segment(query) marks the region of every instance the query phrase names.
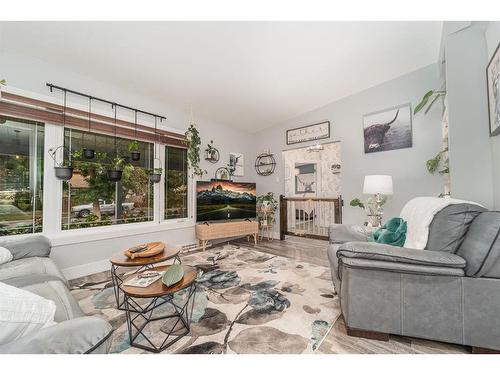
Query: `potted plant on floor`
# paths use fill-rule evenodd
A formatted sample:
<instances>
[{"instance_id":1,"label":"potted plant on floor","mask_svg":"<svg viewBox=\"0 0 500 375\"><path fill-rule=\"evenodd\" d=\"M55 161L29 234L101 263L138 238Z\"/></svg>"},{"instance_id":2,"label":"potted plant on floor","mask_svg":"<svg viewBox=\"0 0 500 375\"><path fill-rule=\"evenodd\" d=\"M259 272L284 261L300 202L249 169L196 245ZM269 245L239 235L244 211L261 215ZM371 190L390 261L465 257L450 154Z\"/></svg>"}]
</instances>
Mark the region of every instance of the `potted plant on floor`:
<instances>
[{"instance_id":1,"label":"potted plant on floor","mask_svg":"<svg viewBox=\"0 0 500 375\"><path fill-rule=\"evenodd\" d=\"M257 201L257 215L260 225L272 225L275 221L275 213L278 207L278 203L274 196L273 192L268 192L268 193L258 196Z\"/></svg>"},{"instance_id":2,"label":"potted plant on floor","mask_svg":"<svg viewBox=\"0 0 500 375\"><path fill-rule=\"evenodd\" d=\"M123 171L123 168L125 164L125 160L121 157L115 156L115 157L111 162L107 171L107 175L109 180L115 182L117 182L121 180Z\"/></svg>"}]
</instances>

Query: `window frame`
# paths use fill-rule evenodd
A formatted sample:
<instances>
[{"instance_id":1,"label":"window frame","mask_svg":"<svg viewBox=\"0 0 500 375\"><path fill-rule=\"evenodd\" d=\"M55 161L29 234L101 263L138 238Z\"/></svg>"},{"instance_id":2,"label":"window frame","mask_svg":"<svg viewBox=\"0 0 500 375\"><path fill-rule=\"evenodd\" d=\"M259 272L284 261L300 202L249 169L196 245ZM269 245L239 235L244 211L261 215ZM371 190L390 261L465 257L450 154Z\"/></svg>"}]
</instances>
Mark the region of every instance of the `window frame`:
<instances>
[{"instance_id":1,"label":"window frame","mask_svg":"<svg viewBox=\"0 0 500 375\"><path fill-rule=\"evenodd\" d=\"M153 184L153 204L154 212L152 221L135 223L123 223L106 226L88 228L62 229L62 210L63 182L55 177L53 161L47 155L48 150L64 144L65 127L45 121L44 126L44 153L45 159L43 165L43 222L42 231L37 233L22 234L2 236L2 239L31 237L42 234L50 238L54 246L82 243L121 237L126 234L127 236L139 234L163 232L167 230L177 230L191 228L196 225L193 217L194 207L194 178L187 167L188 196L187 201L187 217L183 218L165 219L165 182L166 170L162 175L161 182ZM153 142L154 158L159 159L160 166L165 166L165 144ZM63 158L62 151L55 154L56 162L61 162ZM179 129L169 129L180 133ZM22 119L18 120L31 121L28 119Z\"/></svg>"},{"instance_id":2,"label":"window frame","mask_svg":"<svg viewBox=\"0 0 500 375\"><path fill-rule=\"evenodd\" d=\"M46 150L45 146L46 136L45 130L47 125L44 122L25 119L8 115L1 115L8 121L23 123L29 125L33 125L34 146L33 151L35 168L31 169L32 162L31 157L29 162L30 166L29 172L30 178L35 181L35 186L31 190L35 193L31 197L34 206L31 212L31 222L32 230L30 233L12 234L0 236L0 239L16 238L43 234L44 230L45 218L44 214L45 208L45 167L48 161L43 158ZM36 198L40 189L41 189L42 194L39 198L42 204L42 210L40 231L35 231L36 225L35 223L36 219ZM43 163L42 168L38 169L37 163L39 146L39 133L38 129L39 125L43 130L43 139L42 152L40 157ZM38 179L40 173L42 178ZM40 188L38 185L40 182Z\"/></svg>"}]
</instances>

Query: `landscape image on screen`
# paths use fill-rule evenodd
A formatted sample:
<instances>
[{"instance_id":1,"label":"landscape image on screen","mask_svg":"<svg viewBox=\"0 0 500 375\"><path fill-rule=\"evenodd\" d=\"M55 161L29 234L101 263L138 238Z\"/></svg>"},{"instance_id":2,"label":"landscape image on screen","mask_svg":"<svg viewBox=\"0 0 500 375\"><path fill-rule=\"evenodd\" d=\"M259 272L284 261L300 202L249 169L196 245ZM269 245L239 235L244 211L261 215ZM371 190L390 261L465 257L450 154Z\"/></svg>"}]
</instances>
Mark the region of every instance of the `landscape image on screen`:
<instances>
[{"instance_id":1,"label":"landscape image on screen","mask_svg":"<svg viewBox=\"0 0 500 375\"><path fill-rule=\"evenodd\" d=\"M256 187L255 183L226 182L227 181L197 181L197 221L208 221L252 218L255 219L256 215Z\"/></svg>"}]
</instances>

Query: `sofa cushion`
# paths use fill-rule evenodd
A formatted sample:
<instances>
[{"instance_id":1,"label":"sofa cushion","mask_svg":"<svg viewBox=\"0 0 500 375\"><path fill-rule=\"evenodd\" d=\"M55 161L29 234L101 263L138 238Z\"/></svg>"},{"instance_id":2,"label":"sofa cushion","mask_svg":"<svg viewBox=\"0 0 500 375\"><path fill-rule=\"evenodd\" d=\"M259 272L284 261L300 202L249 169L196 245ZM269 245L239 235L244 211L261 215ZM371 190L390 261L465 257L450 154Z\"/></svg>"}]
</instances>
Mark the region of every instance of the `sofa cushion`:
<instances>
[{"instance_id":1,"label":"sofa cushion","mask_svg":"<svg viewBox=\"0 0 500 375\"><path fill-rule=\"evenodd\" d=\"M500 212L488 211L490 212L484 212L477 216L471 225L467 234L457 253L459 255L466 259L467 263L465 270L466 275L477 277L486 276L491 269L495 267L500 255Z\"/></svg>"},{"instance_id":2,"label":"sofa cushion","mask_svg":"<svg viewBox=\"0 0 500 375\"><path fill-rule=\"evenodd\" d=\"M59 324L40 330L35 334L29 337L22 338L4 345L0 345L0 353L23 354L61 354L108 353L111 346L113 328L107 321L97 316L86 316L59 323Z\"/></svg>"},{"instance_id":3,"label":"sofa cushion","mask_svg":"<svg viewBox=\"0 0 500 375\"><path fill-rule=\"evenodd\" d=\"M445 251L455 253L462 243L469 228L472 222L480 213L485 211L484 207L468 203L451 204L444 208L435 215L429 227L429 234L426 249Z\"/></svg>"},{"instance_id":4,"label":"sofa cushion","mask_svg":"<svg viewBox=\"0 0 500 375\"><path fill-rule=\"evenodd\" d=\"M55 303L56 309L54 319L56 322L60 322L80 317L85 315L78 304L74 297L72 296L65 283L58 279L50 275L31 275L33 276L25 277L15 278L4 281L7 284L21 288L42 297L50 300Z\"/></svg>"},{"instance_id":5,"label":"sofa cushion","mask_svg":"<svg viewBox=\"0 0 500 375\"><path fill-rule=\"evenodd\" d=\"M51 244L48 238L42 235L32 235L22 238L9 239L5 240L0 240L0 246L7 248L11 252L13 256L13 260L29 257L48 257L50 253L51 248Z\"/></svg>"},{"instance_id":6,"label":"sofa cushion","mask_svg":"<svg viewBox=\"0 0 500 375\"><path fill-rule=\"evenodd\" d=\"M388 245L368 242L350 242L340 246L336 257L358 258L390 262L412 264L431 266L439 266L455 268L465 268L465 260L457 255L445 252L428 250L424 251L416 249L401 248Z\"/></svg>"},{"instance_id":7,"label":"sofa cushion","mask_svg":"<svg viewBox=\"0 0 500 375\"><path fill-rule=\"evenodd\" d=\"M9 262L0 266L0 281L7 280L11 278L27 276L37 274L45 274L54 276L67 283L66 279L52 260L46 257L30 257Z\"/></svg>"},{"instance_id":8,"label":"sofa cushion","mask_svg":"<svg viewBox=\"0 0 500 375\"><path fill-rule=\"evenodd\" d=\"M11 261L12 261L13 257L12 253L7 249L3 247L0 246L0 265L3 264L7 263Z\"/></svg>"},{"instance_id":9,"label":"sofa cushion","mask_svg":"<svg viewBox=\"0 0 500 375\"><path fill-rule=\"evenodd\" d=\"M54 325L54 316L56 309L55 302L41 297L28 291L8 285L4 283L0 283L0 345L22 337L31 335L40 329Z\"/></svg>"}]
</instances>

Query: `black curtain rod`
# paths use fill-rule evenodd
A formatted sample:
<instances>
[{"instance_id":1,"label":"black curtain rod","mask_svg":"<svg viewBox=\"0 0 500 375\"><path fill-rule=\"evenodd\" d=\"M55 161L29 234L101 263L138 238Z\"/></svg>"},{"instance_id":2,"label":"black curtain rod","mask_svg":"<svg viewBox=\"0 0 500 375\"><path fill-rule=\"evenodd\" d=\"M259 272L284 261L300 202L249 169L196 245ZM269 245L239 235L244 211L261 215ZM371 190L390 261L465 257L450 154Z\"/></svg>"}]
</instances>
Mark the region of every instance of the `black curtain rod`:
<instances>
[{"instance_id":1,"label":"black curtain rod","mask_svg":"<svg viewBox=\"0 0 500 375\"><path fill-rule=\"evenodd\" d=\"M55 89L74 94L102 102L107 103L111 105L138 112L158 118L159 118L161 122L164 118L166 121L166 117L148 112L144 111L138 109L123 105L111 101L86 94L69 89L58 86L50 83L45 83L50 89L51 93Z\"/></svg>"}]
</instances>

